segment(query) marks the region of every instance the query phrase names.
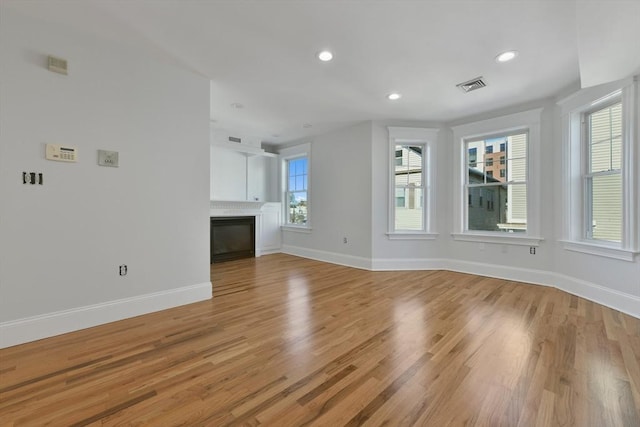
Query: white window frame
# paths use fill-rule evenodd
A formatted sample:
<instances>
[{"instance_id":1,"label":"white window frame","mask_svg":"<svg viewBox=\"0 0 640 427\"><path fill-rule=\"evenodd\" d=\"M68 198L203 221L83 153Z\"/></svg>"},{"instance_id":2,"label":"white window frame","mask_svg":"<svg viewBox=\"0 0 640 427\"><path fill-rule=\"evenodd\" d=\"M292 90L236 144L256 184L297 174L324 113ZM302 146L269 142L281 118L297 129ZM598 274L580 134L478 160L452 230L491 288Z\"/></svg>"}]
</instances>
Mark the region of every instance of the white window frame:
<instances>
[{"instance_id":1,"label":"white window frame","mask_svg":"<svg viewBox=\"0 0 640 427\"><path fill-rule=\"evenodd\" d=\"M435 166L437 134L440 129L430 128L398 127L388 127L389 137L389 156L388 225L387 237L391 240L433 240L439 235L435 231L435 202L436 198L435 189L435 178L436 174ZM422 154L423 202L423 230L395 230L395 219L396 204L395 195L395 186L396 145L411 145L423 147Z\"/></svg>"},{"instance_id":2,"label":"white window frame","mask_svg":"<svg viewBox=\"0 0 640 427\"><path fill-rule=\"evenodd\" d=\"M455 151L454 178L454 230L452 234L454 240L463 241L531 246L538 246L543 239L540 235L540 124L542 108L538 108L522 112L452 127L454 135ZM517 132L528 132L527 151L527 230L523 233L509 233L497 231L468 230L467 218L468 206L468 198L466 190L466 178L468 174L468 169L466 163L466 141L502 136Z\"/></svg>"},{"instance_id":3,"label":"white window frame","mask_svg":"<svg viewBox=\"0 0 640 427\"><path fill-rule=\"evenodd\" d=\"M283 211L283 221L282 230L295 232L310 233L312 229L311 225L312 209L312 177L311 142L298 145L279 150L280 166L280 183ZM288 223L289 212L287 200L288 174L288 161L297 159L307 157L307 222L303 225Z\"/></svg>"},{"instance_id":4,"label":"white window frame","mask_svg":"<svg viewBox=\"0 0 640 427\"><path fill-rule=\"evenodd\" d=\"M640 123L640 112L638 106L640 95L636 76L635 77L582 90L558 102L562 112L563 150L562 159L563 219L563 235L561 240L565 250L584 253L632 262L640 250L639 223L640 199L637 192L640 187L638 148L638 127ZM585 200L584 181L586 148L584 142L584 127L582 123L584 115L611 104L615 98L620 98L622 103L622 197L623 203L622 238L620 243L587 238L585 225L587 204Z\"/></svg>"}]
</instances>

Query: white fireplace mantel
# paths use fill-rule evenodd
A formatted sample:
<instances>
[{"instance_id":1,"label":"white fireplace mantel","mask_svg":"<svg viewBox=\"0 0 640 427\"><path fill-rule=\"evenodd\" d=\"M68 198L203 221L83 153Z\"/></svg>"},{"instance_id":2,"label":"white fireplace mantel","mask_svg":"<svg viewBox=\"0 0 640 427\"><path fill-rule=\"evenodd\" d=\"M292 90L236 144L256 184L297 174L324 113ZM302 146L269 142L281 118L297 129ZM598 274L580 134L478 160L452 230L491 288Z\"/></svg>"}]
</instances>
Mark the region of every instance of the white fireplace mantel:
<instances>
[{"instance_id":1,"label":"white fireplace mantel","mask_svg":"<svg viewBox=\"0 0 640 427\"><path fill-rule=\"evenodd\" d=\"M212 200L210 203L210 216L213 217L242 216L257 216L262 214L262 208L265 204L265 202L255 201L228 201Z\"/></svg>"}]
</instances>

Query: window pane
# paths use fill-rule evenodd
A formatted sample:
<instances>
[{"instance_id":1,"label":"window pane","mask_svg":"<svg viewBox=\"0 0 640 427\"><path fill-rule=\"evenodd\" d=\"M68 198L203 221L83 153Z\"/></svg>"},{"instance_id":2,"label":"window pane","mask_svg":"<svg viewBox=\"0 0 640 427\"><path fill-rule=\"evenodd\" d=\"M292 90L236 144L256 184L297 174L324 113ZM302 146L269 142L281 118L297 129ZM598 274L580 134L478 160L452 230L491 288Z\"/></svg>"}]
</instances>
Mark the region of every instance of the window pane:
<instances>
[{"instance_id":1,"label":"window pane","mask_svg":"<svg viewBox=\"0 0 640 427\"><path fill-rule=\"evenodd\" d=\"M403 170L396 170L395 181L395 185L398 186L406 186L408 185L409 175L405 167Z\"/></svg>"},{"instance_id":2,"label":"window pane","mask_svg":"<svg viewBox=\"0 0 640 427\"><path fill-rule=\"evenodd\" d=\"M304 184L304 177L302 176L296 176L296 185L295 189L296 191L300 191L305 189Z\"/></svg>"},{"instance_id":3,"label":"window pane","mask_svg":"<svg viewBox=\"0 0 640 427\"><path fill-rule=\"evenodd\" d=\"M526 231L527 215L527 198L526 185L522 184L514 184L507 187L507 205L506 212L507 220L506 229L514 231Z\"/></svg>"},{"instance_id":4,"label":"window pane","mask_svg":"<svg viewBox=\"0 0 640 427\"><path fill-rule=\"evenodd\" d=\"M395 191L395 206L398 207L405 207L406 200L405 195L405 189L403 188L396 188Z\"/></svg>"},{"instance_id":5,"label":"window pane","mask_svg":"<svg viewBox=\"0 0 640 427\"><path fill-rule=\"evenodd\" d=\"M307 223L307 194L305 190L300 192L289 192L289 223L302 225Z\"/></svg>"},{"instance_id":6,"label":"window pane","mask_svg":"<svg viewBox=\"0 0 640 427\"><path fill-rule=\"evenodd\" d=\"M592 177L591 191L592 209L591 213L592 223L592 235L593 239L621 242L622 230L622 183L621 174L613 174L611 175L600 175Z\"/></svg>"},{"instance_id":7,"label":"window pane","mask_svg":"<svg viewBox=\"0 0 640 427\"><path fill-rule=\"evenodd\" d=\"M614 170L620 169L621 159L621 147L622 141L621 137L622 127L622 109L621 102L592 113L588 117L588 121L589 129L588 134L589 142L588 146L589 150L589 172L596 172Z\"/></svg>"},{"instance_id":8,"label":"window pane","mask_svg":"<svg viewBox=\"0 0 640 427\"><path fill-rule=\"evenodd\" d=\"M508 155L508 159L517 158L527 158L527 142L528 136L527 132L522 134L514 135L507 137Z\"/></svg>"},{"instance_id":9,"label":"window pane","mask_svg":"<svg viewBox=\"0 0 640 427\"><path fill-rule=\"evenodd\" d=\"M611 164L611 145L608 141L606 142L602 142L591 145L591 158L590 171L593 172L609 171Z\"/></svg>"},{"instance_id":10,"label":"window pane","mask_svg":"<svg viewBox=\"0 0 640 427\"><path fill-rule=\"evenodd\" d=\"M494 231L504 231L498 225L506 222L506 210L507 186L489 186L487 187L479 187L469 188L468 199L472 202L468 203L468 230ZM482 198L482 205L479 203Z\"/></svg>"},{"instance_id":11,"label":"window pane","mask_svg":"<svg viewBox=\"0 0 640 427\"><path fill-rule=\"evenodd\" d=\"M505 185L469 188L468 198L474 202L468 204L468 229L482 231L525 232L527 228L526 214L527 210L526 184Z\"/></svg>"},{"instance_id":12,"label":"window pane","mask_svg":"<svg viewBox=\"0 0 640 427\"><path fill-rule=\"evenodd\" d=\"M468 172L468 184L476 184L488 182L494 182L495 179L486 176L484 172L485 167L483 163L477 163L475 167L469 167Z\"/></svg>"},{"instance_id":13,"label":"window pane","mask_svg":"<svg viewBox=\"0 0 640 427\"><path fill-rule=\"evenodd\" d=\"M423 192L421 188L413 188L396 188L395 226L395 230L400 230L419 231L423 230ZM403 200L404 203L400 204L399 200Z\"/></svg>"},{"instance_id":14,"label":"window pane","mask_svg":"<svg viewBox=\"0 0 640 427\"><path fill-rule=\"evenodd\" d=\"M508 181L526 181L526 177L527 171L526 169L527 165L526 159L515 159L507 161L507 173L506 173ZM503 180L504 178L500 179Z\"/></svg>"},{"instance_id":15,"label":"window pane","mask_svg":"<svg viewBox=\"0 0 640 427\"><path fill-rule=\"evenodd\" d=\"M422 169L422 147L416 146L407 146L408 162L409 168L411 171L420 170Z\"/></svg>"},{"instance_id":16,"label":"window pane","mask_svg":"<svg viewBox=\"0 0 640 427\"><path fill-rule=\"evenodd\" d=\"M484 150L484 141L473 141L468 143L467 144L467 159L469 167L476 167L476 162L483 162Z\"/></svg>"},{"instance_id":17,"label":"window pane","mask_svg":"<svg viewBox=\"0 0 640 427\"><path fill-rule=\"evenodd\" d=\"M289 179L289 183L288 190L290 191L294 191L296 190L295 185L295 177L290 177Z\"/></svg>"}]
</instances>

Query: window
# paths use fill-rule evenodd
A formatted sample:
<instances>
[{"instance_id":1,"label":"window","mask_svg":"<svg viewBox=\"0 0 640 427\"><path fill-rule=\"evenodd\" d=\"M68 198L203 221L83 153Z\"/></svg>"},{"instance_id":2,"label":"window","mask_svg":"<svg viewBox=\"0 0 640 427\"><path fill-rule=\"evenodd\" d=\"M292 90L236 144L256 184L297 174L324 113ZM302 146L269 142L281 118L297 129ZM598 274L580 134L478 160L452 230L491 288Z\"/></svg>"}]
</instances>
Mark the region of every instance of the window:
<instances>
[{"instance_id":1,"label":"window","mask_svg":"<svg viewBox=\"0 0 640 427\"><path fill-rule=\"evenodd\" d=\"M563 154L563 214L564 248L569 250L629 261L633 261L636 254L640 252L638 206L638 178L639 166L637 146L635 142L638 116L638 84L632 78L582 90L559 103L562 109L564 149Z\"/></svg>"},{"instance_id":2,"label":"window","mask_svg":"<svg viewBox=\"0 0 640 427\"><path fill-rule=\"evenodd\" d=\"M284 216L284 221L283 230L290 231L310 232L310 222L311 204L310 195L311 173L311 161L310 144L302 144L302 145L286 148L280 151L280 158L282 163L281 172L281 179Z\"/></svg>"},{"instance_id":3,"label":"window","mask_svg":"<svg viewBox=\"0 0 640 427\"><path fill-rule=\"evenodd\" d=\"M469 160L465 186L467 194L479 197L479 206L483 207L483 194L491 192L493 197L498 200L499 210L469 210L466 215L466 229L497 232L524 232L527 228L527 154L528 132L524 130L499 138L507 141L511 151L507 154L508 177L506 168L500 168L500 178L496 178L483 167L491 165L488 159L483 163L478 161L474 167ZM494 138L466 139L465 144L469 149L474 148L486 153L493 150L493 144Z\"/></svg>"},{"instance_id":4,"label":"window","mask_svg":"<svg viewBox=\"0 0 640 427\"><path fill-rule=\"evenodd\" d=\"M454 186L458 194L454 197L454 231L453 236L455 240L535 246L542 240L539 236L540 224L540 177L539 170L540 148L540 119L542 108L452 127L460 160L455 163ZM483 200L481 207L469 206L468 200L479 201ZM483 157L473 159L471 155L473 151L481 153ZM497 158L502 165L497 165Z\"/></svg>"},{"instance_id":5,"label":"window","mask_svg":"<svg viewBox=\"0 0 640 427\"><path fill-rule=\"evenodd\" d=\"M622 234L622 182L621 169L622 123L622 106L620 101L610 106L591 112L585 113L583 121L585 127L583 135L587 162L583 175L584 183L585 211L585 238L589 239L621 242Z\"/></svg>"},{"instance_id":6,"label":"window","mask_svg":"<svg viewBox=\"0 0 640 427\"><path fill-rule=\"evenodd\" d=\"M396 167L394 174L396 199L395 220L394 230L403 230L422 231L424 228L424 218L422 206L422 200L425 190L423 153L424 149L424 145L395 145L396 151L401 151L407 159L407 163Z\"/></svg>"},{"instance_id":7,"label":"window","mask_svg":"<svg viewBox=\"0 0 640 427\"><path fill-rule=\"evenodd\" d=\"M287 224L304 225L307 223L307 200L308 172L308 160L305 156L300 158L286 160L287 168L287 189L286 193L287 209Z\"/></svg>"},{"instance_id":8,"label":"window","mask_svg":"<svg viewBox=\"0 0 640 427\"><path fill-rule=\"evenodd\" d=\"M389 238L432 238L436 235L430 231L434 215L432 184L434 173L431 161L433 155L435 138L437 130L432 129L389 127L391 164L390 173L389 232ZM397 162L400 157L403 162Z\"/></svg>"}]
</instances>

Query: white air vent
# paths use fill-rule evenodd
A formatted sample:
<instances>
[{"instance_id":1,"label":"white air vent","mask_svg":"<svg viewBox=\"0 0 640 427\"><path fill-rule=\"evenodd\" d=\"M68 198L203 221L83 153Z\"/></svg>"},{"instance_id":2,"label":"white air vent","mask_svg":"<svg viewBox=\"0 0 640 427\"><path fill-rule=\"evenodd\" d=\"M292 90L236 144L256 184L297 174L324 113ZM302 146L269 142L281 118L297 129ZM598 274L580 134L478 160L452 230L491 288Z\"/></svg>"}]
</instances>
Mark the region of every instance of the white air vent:
<instances>
[{"instance_id":1,"label":"white air vent","mask_svg":"<svg viewBox=\"0 0 640 427\"><path fill-rule=\"evenodd\" d=\"M475 90L476 90L484 87L488 85L483 81L482 77L478 77L467 81L456 85L456 86L465 92L469 92Z\"/></svg>"},{"instance_id":2,"label":"white air vent","mask_svg":"<svg viewBox=\"0 0 640 427\"><path fill-rule=\"evenodd\" d=\"M67 65L67 61L64 59L51 56L48 56L48 68L50 71L65 75L69 74L68 73Z\"/></svg>"},{"instance_id":3,"label":"white air vent","mask_svg":"<svg viewBox=\"0 0 640 427\"><path fill-rule=\"evenodd\" d=\"M242 142L241 138L237 137L235 137L229 136L228 139L231 142L240 143Z\"/></svg>"}]
</instances>

